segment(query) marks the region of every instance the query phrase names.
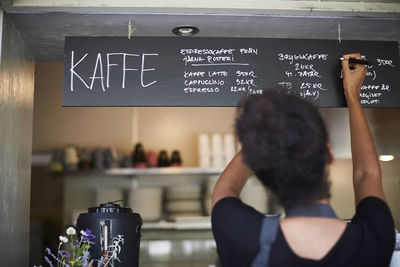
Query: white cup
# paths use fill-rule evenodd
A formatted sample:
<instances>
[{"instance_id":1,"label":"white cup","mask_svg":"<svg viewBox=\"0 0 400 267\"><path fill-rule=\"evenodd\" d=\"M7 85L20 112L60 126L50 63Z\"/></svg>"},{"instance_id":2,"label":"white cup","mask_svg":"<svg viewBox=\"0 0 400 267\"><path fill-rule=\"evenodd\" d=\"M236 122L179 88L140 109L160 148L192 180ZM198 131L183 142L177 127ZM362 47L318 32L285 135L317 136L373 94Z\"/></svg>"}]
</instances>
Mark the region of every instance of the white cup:
<instances>
[{"instance_id":1,"label":"white cup","mask_svg":"<svg viewBox=\"0 0 400 267\"><path fill-rule=\"evenodd\" d=\"M212 164L211 162L212 167L223 167L224 165L224 158L223 139L222 134L217 133L213 133L211 137L211 142L212 160Z\"/></svg>"},{"instance_id":2,"label":"white cup","mask_svg":"<svg viewBox=\"0 0 400 267\"><path fill-rule=\"evenodd\" d=\"M198 149L199 155L208 155L211 153L210 144L210 140L208 135L206 134L200 134L198 137Z\"/></svg>"},{"instance_id":3,"label":"white cup","mask_svg":"<svg viewBox=\"0 0 400 267\"><path fill-rule=\"evenodd\" d=\"M76 149L72 146L70 146L65 149L65 151L64 160L66 164L77 164L79 161Z\"/></svg>"},{"instance_id":4,"label":"white cup","mask_svg":"<svg viewBox=\"0 0 400 267\"><path fill-rule=\"evenodd\" d=\"M211 145L212 155L222 155L223 153L223 141L222 134L217 133L213 133L211 137Z\"/></svg>"},{"instance_id":5,"label":"white cup","mask_svg":"<svg viewBox=\"0 0 400 267\"><path fill-rule=\"evenodd\" d=\"M199 166L202 168L209 168L211 165L211 156L209 155L200 155L199 158Z\"/></svg>"},{"instance_id":6,"label":"white cup","mask_svg":"<svg viewBox=\"0 0 400 267\"><path fill-rule=\"evenodd\" d=\"M234 135L232 134L225 134L224 137L224 154L225 166L228 165L231 160L232 160L236 153L235 148L235 144Z\"/></svg>"}]
</instances>

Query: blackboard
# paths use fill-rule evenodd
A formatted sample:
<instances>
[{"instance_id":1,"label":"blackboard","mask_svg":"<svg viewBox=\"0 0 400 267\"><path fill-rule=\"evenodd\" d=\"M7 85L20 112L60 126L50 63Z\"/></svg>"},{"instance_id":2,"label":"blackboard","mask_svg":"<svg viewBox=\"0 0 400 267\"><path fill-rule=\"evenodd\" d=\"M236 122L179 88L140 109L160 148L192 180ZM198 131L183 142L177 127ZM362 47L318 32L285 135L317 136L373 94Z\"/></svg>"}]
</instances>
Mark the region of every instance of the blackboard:
<instances>
[{"instance_id":1,"label":"blackboard","mask_svg":"<svg viewBox=\"0 0 400 267\"><path fill-rule=\"evenodd\" d=\"M389 41L351 41L345 40L340 43L336 40L280 39L256 38L220 38L138 37L67 37L65 41L63 95L62 106L237 106L242 98L251 94L261 94L268 90L277 90L297 95L322 107L341 107L346 106L340 75L341 66L339 58L346 53L360 52L369 62L367 76L361 91L361 102L364 107L400 107L400 79L398 43Z\"/></svg>"}]
</instances>

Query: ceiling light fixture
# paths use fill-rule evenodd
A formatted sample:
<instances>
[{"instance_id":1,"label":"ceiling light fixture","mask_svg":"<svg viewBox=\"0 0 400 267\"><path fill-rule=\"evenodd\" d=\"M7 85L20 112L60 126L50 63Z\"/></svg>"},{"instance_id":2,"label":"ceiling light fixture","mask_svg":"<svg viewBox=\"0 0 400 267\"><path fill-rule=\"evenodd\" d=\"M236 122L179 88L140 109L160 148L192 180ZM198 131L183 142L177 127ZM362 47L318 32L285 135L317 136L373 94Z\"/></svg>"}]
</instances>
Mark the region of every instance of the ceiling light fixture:
<instances>
[{"instance_id":1,"label":"ceiling light fixture","mask_svg":"<svg viewBox=\"0 0 400 267\"><path fill-rule=\"evenodd\" d=\"M185 26L181 26L175 27L172 31L175 35L180 36L192 36L198 33L199 31L198 27L186 25Z\"/></svg>"},{"instance_id":2,"label":"ceiling light fixture","mask_svg":"<svg viewBox=\"0 0 400 267\"><path fill-rule=\"evenodd\" d=\"M394 156L392 155L380 155L379 158L380 161L390 161L394 159Z\"/></svg>"}]
</instances>

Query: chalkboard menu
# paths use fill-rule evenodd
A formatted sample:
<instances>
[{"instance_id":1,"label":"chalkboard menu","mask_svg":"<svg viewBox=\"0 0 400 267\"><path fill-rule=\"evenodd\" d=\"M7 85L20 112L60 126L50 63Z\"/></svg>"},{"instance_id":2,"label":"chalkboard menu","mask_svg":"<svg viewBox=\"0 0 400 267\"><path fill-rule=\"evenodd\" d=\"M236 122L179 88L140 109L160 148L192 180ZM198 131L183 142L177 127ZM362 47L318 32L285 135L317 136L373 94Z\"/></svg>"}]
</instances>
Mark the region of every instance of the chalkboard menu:
<instances>
[{"instance_id":1,"label":"chalkboard menu","mask_svg":"<svg viewBox=\"0 0 400 267\"><path fill-rule=\"evenodd\" d=\"M261 94L269 90L277 90L285 93L297 95L322 107L341 107L346 106L340 75L341 70L340 57L347 53L360 52L369 62L367 76L361 91L361 105L369 107L400 107L400 85L399 48L397 42L381 41L344 41L340 43L336 40L278 39L256 38L207 38L151 37L134 37L130 39L123 37L67 37L65 43L63 93L62 106L237 106L242 98L248 95Z\"/></svg>"}]
</instances>

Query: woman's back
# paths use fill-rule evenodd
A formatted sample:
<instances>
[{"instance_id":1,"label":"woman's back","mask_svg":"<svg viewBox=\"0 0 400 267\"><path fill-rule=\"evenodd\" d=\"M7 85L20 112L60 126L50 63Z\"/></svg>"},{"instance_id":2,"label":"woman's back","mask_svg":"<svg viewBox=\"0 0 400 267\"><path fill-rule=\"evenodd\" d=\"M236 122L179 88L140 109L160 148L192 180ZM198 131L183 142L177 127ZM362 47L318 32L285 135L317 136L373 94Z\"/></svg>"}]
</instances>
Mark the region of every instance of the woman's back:
<instances>
[{"instance_id":1,"label":"woman's back","mask_svg":"<svg viewBox=\"0 0 400 267\"><path fill-rule=\"evenodd\" d=\"M345 222L339 219L314 217L295 217L285 219L280 222L280 228L286 242L294 254L302 258L314 260L320 260L327 255L339 240L344 232L347 226Z\"/></svg>"},{"instance_id":2,"label":"woman's back","mask_svg":"<svg viewBox=\"0 0 400 267\"><path fill-rule=\"evenodd\" d=\"M317 267L346 266L363 267L374 266L378 267L388 266L393 249L394 239L394 226L390 211L386 203L376 197L369 197L360 202L351 223L346 223L337 219L323 218L305 218L295 217L282 220L276 238L271 247L269 267L288 267L293 266L300 267L313 266ZM264 215L243 203L239 199L228 197L220 200L214 207L212 216L213 230L222 266L237 267L251 266L252 263L260 248L260 235Z\"/></svg>"}]
</instances>

